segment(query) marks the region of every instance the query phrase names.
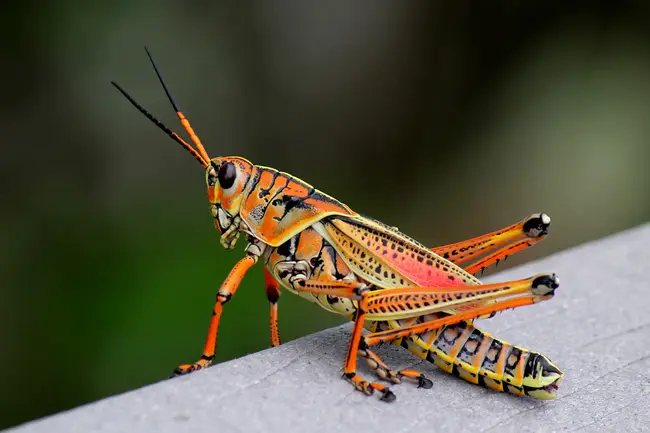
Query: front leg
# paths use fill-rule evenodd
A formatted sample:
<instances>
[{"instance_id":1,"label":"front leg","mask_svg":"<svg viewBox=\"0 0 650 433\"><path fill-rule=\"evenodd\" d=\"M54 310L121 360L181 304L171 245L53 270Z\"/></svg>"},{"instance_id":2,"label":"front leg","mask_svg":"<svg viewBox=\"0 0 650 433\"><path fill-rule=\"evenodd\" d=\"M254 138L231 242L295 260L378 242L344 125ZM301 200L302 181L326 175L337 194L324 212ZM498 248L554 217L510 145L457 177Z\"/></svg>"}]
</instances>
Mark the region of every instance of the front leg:
<instances>
[{"instance_id":1,"label":"front leg","mask_svg":"<svg viewBox=\"0 0 650 433\"><path fill-rule=\"evenodd\" d=\"M214 358L218 329L222 313L223 305L230 301L230 300L237 290L246 273L258 260L263 251L263 245L250 244L247 249L247 255L236 264L223 282L216 296L216 301L214 305L207 337L201 357L198 361L192 364L185 364L181 365L175 369L171 377L187 374L200 369L208 367Z\"/></svg>"}]
</instances>

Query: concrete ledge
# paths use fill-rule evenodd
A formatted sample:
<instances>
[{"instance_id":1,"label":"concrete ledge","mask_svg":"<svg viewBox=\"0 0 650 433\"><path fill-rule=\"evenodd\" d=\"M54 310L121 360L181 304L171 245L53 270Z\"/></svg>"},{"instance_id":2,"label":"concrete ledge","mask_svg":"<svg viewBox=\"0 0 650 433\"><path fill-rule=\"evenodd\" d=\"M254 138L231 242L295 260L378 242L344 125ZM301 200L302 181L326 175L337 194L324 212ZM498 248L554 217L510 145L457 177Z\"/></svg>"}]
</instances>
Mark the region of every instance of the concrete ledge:
<instances>
[{"instance_id":1,"label":"concrete ledge","mask_svg":"<svg viewBox=\"0 0 650 433\"><path fill-rule=\"evenodd\" d=\"M393 387L398 401L388 404L354 391L340 376L350 329L349 325L331 329L187 376L162 382L14 428L15 433L132 432L321 432L376 431L398 433L429 431L538 431L573 430L596 431L648 431L650 424L650 224L581 246L491 277L490 281L512 279L549 271L557 272L562 283L555 298L547 303L507 312L478 325L507 340L546 354L566 372L558 400L546 402L512 396L483 389L447 375L401 348L387 345L378 350L394 368L415 367L425 372L435 382L432 389L422 390L407 382Z\"/></svg>"}]
</instances>

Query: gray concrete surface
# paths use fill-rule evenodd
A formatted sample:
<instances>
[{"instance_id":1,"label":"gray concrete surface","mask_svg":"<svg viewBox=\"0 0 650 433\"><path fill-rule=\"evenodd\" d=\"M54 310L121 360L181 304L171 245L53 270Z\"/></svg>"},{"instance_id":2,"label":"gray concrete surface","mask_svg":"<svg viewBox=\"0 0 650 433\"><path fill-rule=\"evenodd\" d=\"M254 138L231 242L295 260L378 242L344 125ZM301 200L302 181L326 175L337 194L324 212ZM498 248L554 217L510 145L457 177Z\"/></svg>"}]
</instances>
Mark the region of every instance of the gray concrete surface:
<instances>
[{"instance_id":1,"label":"gray concrete surface","mask_svg":"<svg viewBox=\"0 0 650 433\"><path fill-rule=\"evenodd\" d=\"M162 382L14 428L15 433L132 432L333 432L372 431L396 433L442 431L650 431L650 223L608 238L580 246L493 276L490 281L512 279L549 271L557 272L561 279L561 286L555 298L547 303L506 312L478 325L511 342L545 353L564 370L566 376L557 400L544 402L489 391L452 377L415 358L403 349L390 345L381 348L380 352L391 365L398 368L415 367L424 371L435 382L432 389L424 390L407 383L392 387L398 400L388 404L354 391L341 377L343 359L350 329L349 325L327 330L280 346L215 366L188 376Z\"/></svg>"}]
</instances>

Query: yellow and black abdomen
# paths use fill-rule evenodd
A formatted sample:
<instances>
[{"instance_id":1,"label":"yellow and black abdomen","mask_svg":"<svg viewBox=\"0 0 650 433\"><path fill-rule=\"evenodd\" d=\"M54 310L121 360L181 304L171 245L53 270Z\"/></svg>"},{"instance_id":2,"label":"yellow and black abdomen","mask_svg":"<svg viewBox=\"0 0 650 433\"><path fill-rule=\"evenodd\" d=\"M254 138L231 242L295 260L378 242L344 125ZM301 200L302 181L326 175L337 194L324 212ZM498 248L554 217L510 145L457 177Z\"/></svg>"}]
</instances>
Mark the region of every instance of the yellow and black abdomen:
<instances>
[{"instance_id":1,"label":"yellow and black abdomen","mask_svg":"<svg viewBox=\"0 0 650 433\"><path fill-rule=\"evenodd\" d=\"M507 392L517 395L529 395L536 398L545 399L554 398L563 374L546 356L498 339L474 326L471 322L465 321L456 324L443 327L430 332L396 340L394 343L407 349L422 359L426 359L444 371L467 381L501 392ZM400 325L399 321L379 323L379 328L389 329ZM435 315L420 317L418 321L433 320Z\"/></svg>"}]
</instances>

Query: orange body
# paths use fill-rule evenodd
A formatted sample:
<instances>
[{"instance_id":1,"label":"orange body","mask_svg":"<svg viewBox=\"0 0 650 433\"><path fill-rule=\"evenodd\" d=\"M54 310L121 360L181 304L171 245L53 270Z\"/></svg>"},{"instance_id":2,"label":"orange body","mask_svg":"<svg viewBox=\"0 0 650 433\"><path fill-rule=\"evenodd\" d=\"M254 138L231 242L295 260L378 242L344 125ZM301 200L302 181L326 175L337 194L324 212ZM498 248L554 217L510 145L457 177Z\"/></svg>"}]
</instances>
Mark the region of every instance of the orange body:
<instances>
[{"instance_id":1,"label":"orange body","mask_svg":"<svg viewBox=\"0 0 650 433\"><path fill-rule=\"evenodd\" d=\"M560 283L555 274L543 274L522 280L484 285L472 274L543 239L550 222L548 215L537 214L507 228L456 244L430 249L397 230L369 217L361 216L342 203L290 174L254 164L238 156L210 158L186 117L179 111L149 54L161 84L195 148L152 116L115 83L115 87L144 115L193 155L206 170L206 183L210 211L224 247L233 249L242 234L247 238L246 254L233 268L219 288L202 356L196 363L179 365L174 374L185 374L208 366L214 358L218 329L224 305L232 299L248 270L261 259L265 266L265 289L270 305L271 344L280 345L277 303L283 288L316 303L329 311L347 316L355 322L344 368L345 377L359 390L366 393L381 392L383 400L391 401L396 398L386 385L364 381L356 372L356 357L361 356L381 379L398 383L403 378L416 379L421 387L430 388L433 383L421 373L413 370L392 371L369 347L380 343L392 341L431 361L446 371L470 381L496 390L542 398L554 398L562 377L561 371L544 356L496 339L474 327L472 321L508 309L532 304L550 299ZM483 254L489 254L463 269L460 265ZM364 326L372 332L364 336L361 332Z\"/></svg>"},{"instance_id":2,"label":"orange body","mask_svg":"<svg viewBox=\"0 0 650 433\"><path fill-rule=\"evenodd\" d=\"M422 333L396 337L393 341L450 373L476 384L518 395L541 393L538 388L525 385L527 375L560 372L545 356L497 339L475 327L470 320L455 320L453 315L491 301L491 291L474 276L396 229L355 213L347 206L296 178L271 168L255 166L238 156L213 159L215 177L223 164L233 163L239 180L230 189L216 191L218 182L213 186L208 173L208 195L218 231L227 233L237 214L241 218L239 230L248 234L250 242L258 240L268 245L263 256L268 278L273 278L285 289L317 304L328 311L354 318L358 311L358 301L338 292L335 285L330 292L312 293L296 288L296 282L304 280L327 282L345 281L367 285L371 291L365 313L367 328L373 331L397 331L415 322L422 322L435 317L450 323ZM480 239L461 243L454 249L439 248L440 252L462 263L484 250L510 242L505 252L532 239L522 235L524 223L519 223ZM444 311L430 310L436 299L446 302ZM454 291L453 287L477 286L475 291ZM469 304L463 302L469 295L477 302ZM503 288L497 284L494 290L503 295ZM460 306L452 305L456 297ZM277 326L272 325L272 338Z\"/></svg>"}]
</instances>

